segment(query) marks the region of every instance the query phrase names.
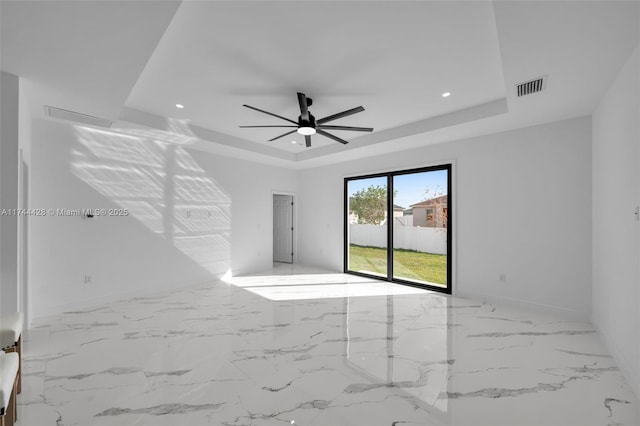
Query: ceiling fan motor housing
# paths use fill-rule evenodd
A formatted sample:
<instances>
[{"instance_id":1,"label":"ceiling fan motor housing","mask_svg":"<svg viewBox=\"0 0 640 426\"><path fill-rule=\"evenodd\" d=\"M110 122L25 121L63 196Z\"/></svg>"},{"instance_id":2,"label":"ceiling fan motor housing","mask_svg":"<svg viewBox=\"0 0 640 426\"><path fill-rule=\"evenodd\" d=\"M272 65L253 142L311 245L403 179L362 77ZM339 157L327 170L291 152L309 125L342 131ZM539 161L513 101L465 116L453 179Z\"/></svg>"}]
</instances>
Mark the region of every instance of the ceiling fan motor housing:
<instances>
[{"instance_id":1,"label":"ceiling fan motor housing","mask_svg":"<svg viewBox=\"0 0 640 426\"><path fill-rule=\"evenodd\" d=\"M314 116L310 113L309 114L309 120L303 120L302 116L298 116L298 126L301 127L310 127L315 129L316 127L316 121Z\"/></svg>"}]
</instances>

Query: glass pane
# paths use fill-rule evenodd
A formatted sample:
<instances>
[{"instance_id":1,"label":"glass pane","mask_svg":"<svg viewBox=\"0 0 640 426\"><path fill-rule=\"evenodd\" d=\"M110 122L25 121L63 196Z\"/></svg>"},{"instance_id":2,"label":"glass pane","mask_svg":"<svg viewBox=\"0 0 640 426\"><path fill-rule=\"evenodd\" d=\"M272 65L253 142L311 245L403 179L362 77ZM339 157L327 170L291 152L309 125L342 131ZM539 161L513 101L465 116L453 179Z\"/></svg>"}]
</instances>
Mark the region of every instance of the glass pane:
<instances>
[{"instance_id":1,"label":"glass pane","mask_svg":"<svg viewBox=\"0 0 640 426\"><path fill-rule=\"evenodd\" d=\"M432 171L397 175L393 177L394 200L393 225L394 238L393 245L394 260L393 264L394 278L443 287L447 287L447 237L448 215L448 181L447 170Z\"/></svg>"},{"instance_id":2,"label":"glass pane","mask_svg":"<svg viewBox=\"0 0 640 426\"><path fill-rule=\"evenodd\" d=\"M387 238L387 177L382 177L349 180L347 184L348 204L348 270L373 275L387 277L387 249L388 245Z\"/></svg>"}]
</instances>

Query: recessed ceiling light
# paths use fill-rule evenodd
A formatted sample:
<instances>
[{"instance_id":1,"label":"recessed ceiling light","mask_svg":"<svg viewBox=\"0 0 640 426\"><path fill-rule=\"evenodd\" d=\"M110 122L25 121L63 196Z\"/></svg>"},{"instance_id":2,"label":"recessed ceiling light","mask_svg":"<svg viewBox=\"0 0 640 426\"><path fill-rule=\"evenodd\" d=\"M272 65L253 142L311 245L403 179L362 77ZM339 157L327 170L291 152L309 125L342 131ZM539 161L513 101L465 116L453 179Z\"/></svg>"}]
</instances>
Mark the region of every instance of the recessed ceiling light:
<instances>
[{"instance_id":1,"label":"recessed ceiling light","mask_svg":"<svg viewBox=\"0 0 640 426\"><path fill-rule=\"evenodd\" d=\"M452 94L449 92L444 92L442 95L443 98L449 97Z\"/></svg>"},{"instance_id":2,"label":"recessed ceiling light","mask_svg":"<svg viewBox=\"0 0 640 426\"><path fill-rule=\"evenodd\" d=\"M294 140L291 141L292 144L296 144L297 142Z\"/></svg>"},{"instance_id":3,"label":"recessed ceiling light","mask_svg":"<svg viewBox=\"0 0 640 426\"><path fill-rule=\"evenodd\" d=\"M175 108L182 109L184 108L184 105L177 103L179 104L174 105L177 107Z\"/></svg>"}]
</instances>

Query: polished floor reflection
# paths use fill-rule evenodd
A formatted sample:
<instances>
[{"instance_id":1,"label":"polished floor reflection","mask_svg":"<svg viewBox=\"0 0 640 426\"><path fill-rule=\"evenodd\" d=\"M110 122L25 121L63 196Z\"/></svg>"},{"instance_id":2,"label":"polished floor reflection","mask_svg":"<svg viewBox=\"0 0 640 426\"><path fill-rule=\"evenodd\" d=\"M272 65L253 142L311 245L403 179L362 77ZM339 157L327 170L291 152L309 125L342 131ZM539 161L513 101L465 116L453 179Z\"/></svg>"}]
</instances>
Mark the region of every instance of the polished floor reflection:
<instances>
[{"instance_id":1,"label":"polished floor reflection","mask_svg":"<svg viewBox=\"0 0 640 426\"><path fill-rule=\"evenodd\" d=\"M640 425L640 405L590 324L359 278L283 265L269 274L243 277L49 317L25 333L24 377L18 425L88 426L93 425L189 425L411 426L415 425L502 426Z\"/></svg>"}]
</instances>

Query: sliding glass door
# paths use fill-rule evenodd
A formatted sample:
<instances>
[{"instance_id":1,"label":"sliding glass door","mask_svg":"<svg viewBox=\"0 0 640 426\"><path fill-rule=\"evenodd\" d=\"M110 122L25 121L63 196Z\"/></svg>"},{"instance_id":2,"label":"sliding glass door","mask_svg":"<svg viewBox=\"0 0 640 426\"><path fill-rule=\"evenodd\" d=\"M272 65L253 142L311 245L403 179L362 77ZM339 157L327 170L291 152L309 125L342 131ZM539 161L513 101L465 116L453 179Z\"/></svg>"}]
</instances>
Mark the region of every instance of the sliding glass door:
<instances>
[{"instance_id":1,"label":"sliding glass door","mask_svg":"<svg viewBox=\"0 0 640 426\"><path fill-rule=\"evenodd\" d=\"M387 254L388 240L386 223L388 215L387 184L387 177L353 178L346 182L346 187L348 210L347 220L351 230L348 234L348 256L350 269L365 274L386 278L388 274L388 258Z\"/></svg>"},{"instance_id":2,"label":"sliding glass door","mask_svg":"<svg viewBox=\"0 0 640 426\"><path fill-rule=\"evenodd\" d=\"M345 179L345 272L385 279L391 281L422 286L450 294L451 268L451 164L440 166L384 173Z\"/></svg>"},{"instance_id":3,"label":"sliding glass door","mask_svg":"<svg viewBox=\"0 0 640 426\"><path fill-rule=\"evenodd\" d=\"M392 176L395 204L403 207L403 214L395 219L393 225L393 277L399 279L426 285L447 287L447 257L448 199L447 170L434 170L414 173L405 173Z\"/></svg>"}]
</instances>

